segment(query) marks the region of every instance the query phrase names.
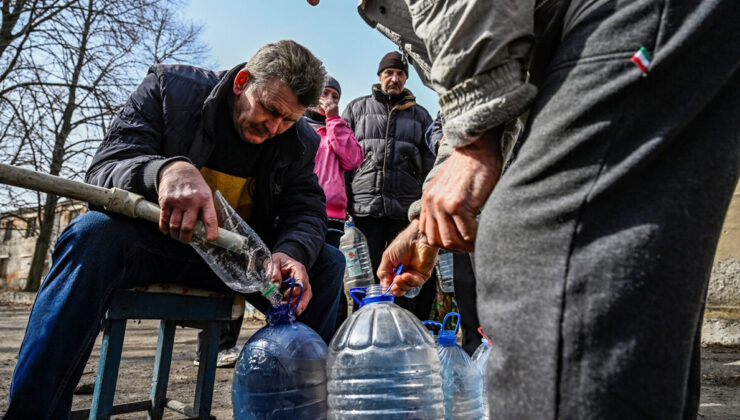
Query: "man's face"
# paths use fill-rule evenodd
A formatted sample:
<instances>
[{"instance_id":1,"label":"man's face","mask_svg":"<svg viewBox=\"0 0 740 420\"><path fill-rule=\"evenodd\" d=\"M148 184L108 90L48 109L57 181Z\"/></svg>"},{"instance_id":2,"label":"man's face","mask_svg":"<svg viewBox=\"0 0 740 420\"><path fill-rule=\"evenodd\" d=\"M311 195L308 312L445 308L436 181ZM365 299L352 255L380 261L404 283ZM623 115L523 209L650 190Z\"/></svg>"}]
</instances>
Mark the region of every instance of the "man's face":
<instances>
[{"instance_id":1,"label":"man's face","mask_svg":"<svg viewBox=\"0 0 740 420\"><path fill-rule=\"evenodd\" d=\"M389 94L397 94L403 91L407 77L403 70L394 68L385 68L379 75L379 80L381 85L381 89Z\"/></svg>"},{"instance_id":2,"label":"man's face","mask_svg":"<svg viewBox=\"0 0 740 420\"><path fill-rule=\"evenodd\" d=\"M292 126L301 116L306 108L299 104L297 98L288 85L277 78L267 81L264 85L257 87L249 84L249 73L243 69L237 76L234 83L233 91L236 96L232 110L232 117L235 130L243 140L253 144L260 144L270 138L282 133Z\"/></svg>"}]
</instances>

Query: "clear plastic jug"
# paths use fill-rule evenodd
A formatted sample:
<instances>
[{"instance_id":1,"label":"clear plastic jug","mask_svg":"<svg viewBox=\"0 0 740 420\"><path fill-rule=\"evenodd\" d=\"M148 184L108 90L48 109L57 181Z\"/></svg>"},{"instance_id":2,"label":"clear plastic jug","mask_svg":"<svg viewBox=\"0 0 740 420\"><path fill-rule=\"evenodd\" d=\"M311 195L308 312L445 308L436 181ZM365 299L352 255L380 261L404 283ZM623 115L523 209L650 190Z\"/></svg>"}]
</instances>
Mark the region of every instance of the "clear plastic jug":
<instances>
[{"instance_id":1,"label":"clear plastic jug","mask_svg":"<svg viewBox=\"0 0 740 420\"><path fill-rule=\"evenodd\" d=\"M330 343L327 364L328 396L328 418L333 419L441 419L444 415L439 358L432 338L418 319L410 312L393 303L393 296L384 294L381 285L372 285L367 288L359 310L353 313L342 325ZM352 297L357 300L356 294L363 292L361 288L351 290Z\"/></svg>"},{"instance_id":2,"label":"clear plastic jug","mask_svg":"<svg viewBox=\"0 0 740 420\"><path fill-rule=\"evenodd\" d=\"M232 400L234 419L326 419L326 365L327 347L322 338L313 330L304 324L295 320L295 306L287 303L279 306L271 306L266 313L268 325L257 331L246 343L240 354L235 367L232 388ZM302 295L302 285L301 290L298 301Z\"/></svg>"},{"instance_id":3,"label":"clear plastic jug","mask_svg":"<svg viewBox=\"0 0 740 420\"><path fill-rule=\"evenodd\" d=\"M486 403L485 384L485 366L488 357L480 361L483 365L482 369L457 343L456 332L460 322L460 315L455 312L450 312L445 317L442 323L443 328L438 332L437 341L441 365L442 387L444 395L445 419L468 420L488 419L488 408ZM444 329L448 321L452 316L457 317L457 323L453 329Z\"/></svg>"},{"instance_id":4,"label":"clear plastic jug","mask_svg":"<svg viewBox=\"0 0 740 420\"><path fill-rule=\"evenodd\" d=\"M344 255L346 260L344 280L345 290L349 290L356 287L366 287L375 283L367 242L363 233L356 227L352 221L348 221L345 225L345 232L340 241L340 249Z\"/></svg>"}]
</instances>

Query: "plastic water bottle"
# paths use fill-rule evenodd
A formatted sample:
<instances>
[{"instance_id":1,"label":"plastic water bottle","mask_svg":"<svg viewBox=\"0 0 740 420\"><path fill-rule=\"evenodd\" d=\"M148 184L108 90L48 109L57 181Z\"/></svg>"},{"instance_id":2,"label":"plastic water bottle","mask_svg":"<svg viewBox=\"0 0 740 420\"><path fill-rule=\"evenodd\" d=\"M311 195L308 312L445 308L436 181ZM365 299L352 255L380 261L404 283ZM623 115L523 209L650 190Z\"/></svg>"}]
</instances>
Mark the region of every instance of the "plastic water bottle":
<instances>
[{"instance_id":1,"label":"plastic water bottle","mask_svg":"<svg viewBox=\"0 0 740 420\"><path fill-rule=\"evenodd\" d=\"M484 413L489 413L489 406L487 396L487 391L486 372L487 364L492 348L492 342L479 328L478 331L483 337L481 340L481 344L475 351L472 357L473 363L478 369L482 378L482 385L481 387L483 398Z\"/></svg>"},{"instance_id":2,"label":"plastic water bottle","mask_svg":"<svg viewBox=\"0 0 740 420\"><path fill-rule=\"evenodd\" d=\"M327 407L326 402L326 366L327 346L319 335L305 324L295 321L295 306L289 303L278 306L271 306L266 315L268 325L256 332L246 343L240 354L235 367L232 388L233 419L325 419Z\"/></svg>"},{"instance_id":3,"label":"plastic water bottle","mask_svg":"<svg viewBox=\"0 0 740 420\"><path fill-rule=\"evenodd\" d=\"M449 252L444 250L440 250L438 256L438 260L435 266L439 287L442 292L447 293L454 293L454 253Z\"/></svg>"},{"instance_id":4,"label":"plastic water bottle","mask_svg":"<svg viewBox=\"0 0 740 420\"><path fill-rule=\"evenodd\" d=\"M375 283L367 242L363 233L356 227L352 221L348 221L345 225L345 232L340 241L340 249L344 255L346 260L344 280L345 290L349 290L356 287L365 287Z\"/></svg>"},{"instance_id":5,"label":"plastic water bottle","mask_svg":"<svg viewBox=\"0 0 740 420\"><path fill-rule=\"evenodd\" d=\"M445 419L451 420L470 419L488 419L488 414L485 391L485 374L481 375L481 370L471 358L457 343L456 332L460 322L460 315L455 312L450 312L445 317L441 325L445 326L451 316L457 316L457 323L453 329L441 329L437 336L438 348L441 365L442 387L444 395Z\"/></svg>"},{"instance_id":6,"label":"plastic water bottle","mask_svg":"<svg viewBox=\"0 0 740 420\"><path fill-rule=\"evenodd\" d=\"M419 295L420 292L423 286L423 284L413 288L404 294L404 297L412 299Z\"/></svg>"},{"instance_id":7,"label":"plastic water bottle","mask_svg":"<svg viewBox=\"0 0 740 420\"><path fill-rule=\"evenodd\" d=\"M371 418L394 419L406 418L421 419L441 419L444 415L439 358L432 338L418 319L410 312L394 304L392 296L384 294L381 285L372 285L367 287L361 308L353 313L342 325L330 343L327 364L328 388L328 419L367 419ZM354 300L358 289L352 289L351 293Z\"/></svg>"},{"instance_id":8,"label":"plastic water bottle","mask_svg":"<svg viewBox=\"0 0 740 420\"><path fill-rule=\"evenodd\" d=\"M194 238L191 245L221 280L232 290L242 293L252 293L259 292L273 305L279 305L282 297L277 284L271 282L273 267L271 252L261 239L227 202L220 192L216 191L214 198L214 202L224 229L240 234L246 237L245 249L240 253L232 252L208 243L204 239Z\"/></svg>"}]
</instances>

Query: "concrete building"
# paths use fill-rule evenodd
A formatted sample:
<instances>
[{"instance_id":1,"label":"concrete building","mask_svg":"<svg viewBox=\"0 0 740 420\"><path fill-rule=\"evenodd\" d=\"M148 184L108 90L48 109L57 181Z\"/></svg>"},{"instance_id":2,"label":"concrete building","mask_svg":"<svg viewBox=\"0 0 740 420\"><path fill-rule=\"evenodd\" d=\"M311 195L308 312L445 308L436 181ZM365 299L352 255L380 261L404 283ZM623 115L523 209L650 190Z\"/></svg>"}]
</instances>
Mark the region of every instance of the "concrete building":
<instances>
[{"instance_id":1,"label":"concrete building","mask_svg":"<svg viewBox=\"0 0 740 420\"><path fill-rule=\"evenodd\" d=\"M6 289L19 290L24 288L33 256L36 239L39 234L39 216L40 210L35 207L0 213L0 289ZM51 241L52 245L48 252L44 272L49 270L52 249L58 235L73 219L87 210L86 203L75 200L61 199L57 205Z\"/></svg>"}]
</instances>

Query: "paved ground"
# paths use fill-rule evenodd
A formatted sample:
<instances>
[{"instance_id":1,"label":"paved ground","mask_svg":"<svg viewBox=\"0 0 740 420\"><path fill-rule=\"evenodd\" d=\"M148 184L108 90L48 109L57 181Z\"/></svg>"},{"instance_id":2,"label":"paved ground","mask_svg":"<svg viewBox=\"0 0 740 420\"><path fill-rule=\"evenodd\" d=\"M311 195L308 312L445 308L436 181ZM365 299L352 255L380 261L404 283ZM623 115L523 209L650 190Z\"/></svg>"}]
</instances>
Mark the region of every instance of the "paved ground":
<instances>
[{"instance_id":1,"label":"paved ground","mask_svg":"<svg viewBox=\"0 0 740 420\"><path fill-rule=\"evenodd\" d=\"M703 349L703 380L700 419L740 419L740 347L714 347ZM128 321L123 357L116 393L116 403L136 401L146 399L149 392L158 325L157 321ZM0 414L6 410L10 379L15 365L15 358L25 329L30 307L23 305L0 304ZM197 369L192 362L195 355L196 330L178 329L176 334L173 361L168 391L172 398L191 403ZM212 414L221 419L232 418L231 391L232 369L218 369ZM98 336L98 341L86 368L81 384L92 384L97 368L100 340ZM262 325L255 323L243 325L240 345ZM75 395L73 408L89 408L91 395ZM122 419L142 419L141 414L115 417ZM180 417L170 411L166 418L176 418Z\"/></svg>"}]
</instances>

